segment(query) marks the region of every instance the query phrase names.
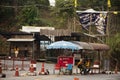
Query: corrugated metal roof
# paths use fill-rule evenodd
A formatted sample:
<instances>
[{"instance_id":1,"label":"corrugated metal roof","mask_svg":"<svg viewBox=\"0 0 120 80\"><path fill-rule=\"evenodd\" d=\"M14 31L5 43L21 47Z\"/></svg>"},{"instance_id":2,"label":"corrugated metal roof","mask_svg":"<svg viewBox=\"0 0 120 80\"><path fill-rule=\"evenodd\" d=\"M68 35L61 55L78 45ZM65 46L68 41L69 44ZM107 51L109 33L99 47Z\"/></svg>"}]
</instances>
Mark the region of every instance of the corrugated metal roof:
<instances>
[{"instance_id":1,"label":"corrugated metal roof","mask_svg":"<svg viewBox=\"0 0 120 80\"><path fill-rule=\"evenodd\" d=\"M71 41L71 42L80 46L84 48L82 49L95 50L108 50L109 48L109 46L105 44L95 43L91 43L83 42L75 41Z\"/></svg>"},{"instance_id":2,"label":"corrugated metal roof","mask_svg":"<svg viewBox=\"0 0 120 80\"><path fill-rule=\"evenodd\" d=\"M94 50L108 50L109 48L109 46L105 44L95 43L89 43L89 45L93 47Z\"/></svg>"},{"instance_id":3,"label":"corrugated metal roof","mask_svg":"<svg viewBox=\"0 0 120 80\"><path fill-rule=\"evenodd\" d=\"M20 38L22 39L18 38L11 38L6 41L13 42L18 41L16 42L22 41L31 42L35 40L34 38L30 38L28 39L24 38L26 39Z\"/></svg>"}]
</instances>

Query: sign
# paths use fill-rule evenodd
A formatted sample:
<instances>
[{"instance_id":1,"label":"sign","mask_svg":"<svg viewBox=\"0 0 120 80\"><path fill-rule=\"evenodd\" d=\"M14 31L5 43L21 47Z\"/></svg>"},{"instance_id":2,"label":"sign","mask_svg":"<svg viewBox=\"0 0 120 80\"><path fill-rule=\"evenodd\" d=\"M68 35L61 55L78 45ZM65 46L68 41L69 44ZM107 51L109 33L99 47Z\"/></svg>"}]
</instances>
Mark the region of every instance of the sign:
<instances>
[{"instance_id":1,"label":"sign","mask_svg":"<svg viewBox=\"0 0 120 80\"><path fill-rule=\"evenodd\" d=\"M58 65L59 63L61 67L67 67L68 64L72 64L73 66L74 62L74 57L61 56L59 57L58 58Z\"/></svg>"}]
</instances>

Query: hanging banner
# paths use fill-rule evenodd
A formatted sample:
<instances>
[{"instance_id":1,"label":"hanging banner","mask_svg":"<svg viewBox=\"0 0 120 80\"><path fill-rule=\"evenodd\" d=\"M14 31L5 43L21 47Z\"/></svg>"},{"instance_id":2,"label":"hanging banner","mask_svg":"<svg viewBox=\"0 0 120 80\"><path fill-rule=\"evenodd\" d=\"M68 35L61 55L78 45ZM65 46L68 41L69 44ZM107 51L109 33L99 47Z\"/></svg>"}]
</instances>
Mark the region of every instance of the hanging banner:
<instances>
[{"instance_id":1,"label":"hanging banner","mask_svg":"<svg viewBox=\"0 0 120 80\"><path fill-rule=\"evenodd\" d=\"M89 27L93 25L97 27L96 28L97 32L104 35L106 32L107 18L107 12L103 11L96 11L92 9L88 9L90 10L82 11L77 11L77 15L79 16L79 20L83 28L87 30L89 29Z\"/></svg>"}]
</instances>

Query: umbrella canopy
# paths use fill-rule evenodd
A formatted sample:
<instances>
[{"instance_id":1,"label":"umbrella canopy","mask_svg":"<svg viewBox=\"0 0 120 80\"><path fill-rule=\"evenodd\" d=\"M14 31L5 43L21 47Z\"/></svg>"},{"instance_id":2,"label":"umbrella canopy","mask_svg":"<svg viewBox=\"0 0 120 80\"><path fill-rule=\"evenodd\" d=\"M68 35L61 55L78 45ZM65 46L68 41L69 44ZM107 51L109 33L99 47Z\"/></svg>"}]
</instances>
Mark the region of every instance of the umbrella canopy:
<instances>
[{"instance_id":1,"label":"umbrella canopy","mask_svg":"<svg viewBox=\"0 0 120 80\"><path fill-rule=\"evenodd\" d=\"M83 49L83 48L73 43L66 41L59 41L55 42L47 46L47 49L69 49L76 50Z\"/></svg>"},{"instance_id":2,"label":"umbrella canopy","mask_svg":"<svg viewBox=\"0 0 120 80\"><path fill-rule=\"evenodd\" d=\"M73 41L72 42L72 43L77 44L79 46L83 47L83 49L88 50L93 50L93 47L89 44L86 42Z\"/></svg>"}]
</instances>

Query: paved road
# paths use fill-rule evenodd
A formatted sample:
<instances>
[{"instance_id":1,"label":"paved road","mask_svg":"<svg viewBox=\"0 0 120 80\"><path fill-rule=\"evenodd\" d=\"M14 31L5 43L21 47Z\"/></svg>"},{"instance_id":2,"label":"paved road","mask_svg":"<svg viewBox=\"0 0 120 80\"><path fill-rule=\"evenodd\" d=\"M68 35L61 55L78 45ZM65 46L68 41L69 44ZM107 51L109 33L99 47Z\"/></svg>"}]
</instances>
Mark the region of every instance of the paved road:
<instances>
[{"instance_id":1,"label":"paved road","mask_svg":"<svg viewBox=\"0 0 120 80\"><path fill-rule=\"evenodd\" d=\"M56 75L58 74L54 75L50 74L52 75L44 75L30 76L26 76L22 77L24 76L20 77L15 77L14 75L9 77L8 76L5 78L1 78L0 80L74 80L75 77L79 78L79 80L120 80L120 75L119 74L105 75L101 74L97 75ZM8 74L6 71L7 76L8 75L12 75L14 72L13 71Z\"/></svg>"},{"instance_id":2,"label":"paved road","mask_svg":"<svg viewBox=\"0 0 120 80\"><path fill-rule=\"evenodd\" d=\"M58 71L54 72L57 74L53 74L54 64L49 63L45 63L45 69L48 69L50 71L50 75L44 75L30 76L25 76L15 77L14 74L15 76L15 71L10 71L11 67L9 67L9 70L5 70L2 72L6 74L6 78L0 78L0 80L74 80L75 77L79 78L79 80L120 80L120 73L118 74L108 74L110 75L106 74L101 74L87 75L73 74L75 75L58 75ZM25 68L25 71L19 71L20 74L23 74L28 72L29 71L29 67L27 65ZM37 64L37 68L36 73L38 73L41 69L41 64L43 63L39 62ZM31 62L27 61L23 64L29 65L29 63ZM20 61L16 61L16 64L21 64L21 62ZM13 63L9 61L9 63L7 60L7 64L11 64Z\"/></svg>"}]
</instances>

